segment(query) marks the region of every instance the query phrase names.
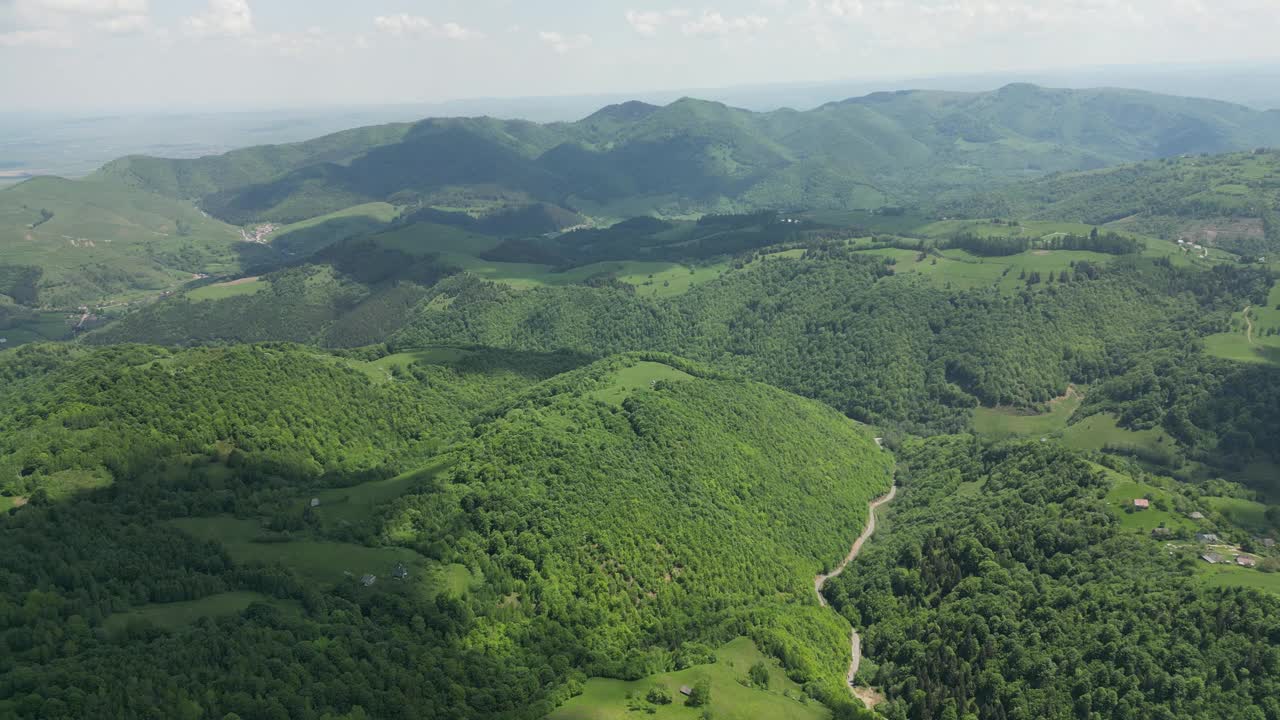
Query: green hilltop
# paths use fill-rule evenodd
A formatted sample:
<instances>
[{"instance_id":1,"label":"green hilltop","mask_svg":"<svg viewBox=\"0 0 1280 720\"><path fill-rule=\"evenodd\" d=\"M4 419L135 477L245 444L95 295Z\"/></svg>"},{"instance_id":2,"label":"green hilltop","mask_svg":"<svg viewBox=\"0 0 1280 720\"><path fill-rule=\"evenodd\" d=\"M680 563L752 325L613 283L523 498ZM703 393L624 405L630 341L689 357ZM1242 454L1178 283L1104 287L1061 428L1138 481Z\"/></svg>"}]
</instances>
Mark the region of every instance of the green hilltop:
<instances>
[{"instance_id":1,"label":"green hilltop","mask_svg":"<svg viewBox=\"0 0 1280 720\"><path fill-rule=\"evenodd\" d=\"M763 385L720 375L667 355L623 356L584 365L573 356L451 351L360 360L282 344L174 351L134 345L89 351L35 344L3 357L5 494L26 504L0 526L6 541L0 572L44 587L56 582L60 566L37 562L56 542L98 568L128 568L120 573L82 572L55 612L28 618L26 645L5 630L11 649L0 712L21 714L32 696L54 704L76 701L85 714L195 703L212 715L262 716L306 698L316 711L346 712L351 701L333 693L330 670L302 658L315 650L349 666L342 683L397 688L359 701L368 714L540 717L560 703L590 674L633 679L714 661L714 648L743 635L782 660L790 682L853 712L841 681L848 658L848 627L813 598L813 578L843 557L866 518L868 501L891 487L892 462L865 430L827 407ZM157 689L83 696L78 688L90 676L115 687L143 678ZM75 646L46 647L44 637L70 617L87 631ZM256 663L301 662L289 676L262 674ZM11 608L32 600L15 583L3 596ZM209 671L220 677L217 697L202 692ZM216 658L203 651L216 636L224 639ZM31 415L39 406L59 408L43 419ZM269 692L248 693L268 676Z\"/></svg>"},{"instance_id":2,"label":"green hilltop","mask_svg":"<svg viewBox=\"0 0 1280 720\"><path fill-rule=\"evenodd\" d=\"M264 220L289 222L369 201L410 200L428 205L472 207L546 201L593 215L618 217L653 212L668 215L765 207L879 207L950 190L1189 152L1220 152L1280 142L1280 116L1223 103L1120 90L1054 90L1014 84L990 93L905 92L883 93L831 104L806 112L756 113L689 98L661 108L637 103L610 107L578 122L543 125L483 118L429 119L413 125L365 128L296 145L253 148L199 160L125 159L105 166L98 176L198 202L207 211L232 223Z\"/></svg>"},{"instance_id":3,"label":"green hilltop","mask_svg":"<svg viewBox=\"0 0 1280 720\"><path fill-rule=\"evenodd\" d=\"M1280 204L1280 151L1260 147L1249 152L1207 156L1191 155L1085 172L1060 174L943 204L937 212L974 216L1001 217L1012 216L1043 220L1074 221L1119 228L1251 256L1265 256L1280 252L1280 222L1275 215Z\"/></svg>"}]
</instances>

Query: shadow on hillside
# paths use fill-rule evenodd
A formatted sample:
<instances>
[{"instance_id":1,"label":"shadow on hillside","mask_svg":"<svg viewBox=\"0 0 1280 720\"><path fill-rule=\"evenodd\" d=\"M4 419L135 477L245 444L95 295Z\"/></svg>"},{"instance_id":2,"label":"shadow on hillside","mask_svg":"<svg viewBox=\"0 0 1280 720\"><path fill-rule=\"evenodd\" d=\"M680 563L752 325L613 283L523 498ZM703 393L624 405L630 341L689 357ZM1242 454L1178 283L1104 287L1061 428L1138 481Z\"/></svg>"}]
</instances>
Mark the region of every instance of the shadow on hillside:
<instances>
[{"instance_id":1,"label":"shadow on hillside","mask_svg":"<svg viewBox=\"0 0 1280 720\"><path fill-rule=\"evenodd\" d=\"M317 253L345 241L371 236L393 225L369 216L352 216L332 219L273 237L268 244L246 242L238 243L236 247L240 266L244 275L255 275L306 263Z\"/></svg>"},{"instance_id":2,"label":"shadow on hillside","mask_svg":"<svg viewBox=\"0 0 1280 720\"><path fill-rule=\"evenodd\" d=\"M465 354L442 364L447 365L465 373L495 374L508 372L539 381L582 367L598 360L596 356L569 350L549 351L523 351L478 346L465 348Z\"/></svg>"}]
</instances>

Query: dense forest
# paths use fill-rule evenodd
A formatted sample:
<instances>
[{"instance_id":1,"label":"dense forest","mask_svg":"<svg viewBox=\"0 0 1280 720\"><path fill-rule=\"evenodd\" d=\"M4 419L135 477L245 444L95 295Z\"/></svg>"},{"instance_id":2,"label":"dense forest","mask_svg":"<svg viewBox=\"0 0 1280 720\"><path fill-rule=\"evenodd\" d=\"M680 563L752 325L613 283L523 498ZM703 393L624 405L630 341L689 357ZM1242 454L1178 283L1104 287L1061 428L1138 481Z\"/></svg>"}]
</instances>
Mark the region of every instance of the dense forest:
<instances>
[{"instance_id":1,"label":"dense forest","mask_svg":"<svg viewBox=\"0 0 1280 720\"><path fill-rule=\"evenodd\" d=\"M1280 719L1279 481L1280 373L1272 362L1280 224L1280 153L1263 149L1205 157L1280 141L1280 116L1224 104L1119 90L1055 90L1016 84L988 93L884 92L804 111L750 112L699 100L612 106L574 123L457 118L357 129L306 142L183 160L123 157L82 182L42 177L0 193L0 421L0 718L366 719L537 720L600 692L635 713L724 718L704 671L812 717L839 720ZM879 529L844 573L821 584L868 525L868 503L897 484ZM685 698L653 678L691 672ZM722 662L730 647L750 649L749 663ZM848 688L852 630L861 670Z\"/></svg>"},{"instance_id":2,"label":"dense forest","mask_svg":"<svg viewBox=\"0 0 1280 720\"><path fill-rule=\"evenodd\" d=\"M843 614L865 631L868 680L887 689L890 700L880 711L889 719L977 718L1270 718L1280 713L1280 600L1252 590L1206 588L1191 579L1189 569L1142 536L1123 535L1101 500L1111 482L1107 470L1059 448L1038 443L983 449L970 438L962 436L906 443L899 455L905 492L893 511L893 532L870 547L850 571L828 585L828 597Z\"/></svg>"},{"instance_id":3,"label":"dense forest","mask_svg":"<svg viewBox=\"0 0 1280 720\"><path fill-rule=\"evenodd\" d=\"M858 713L839 685L847 654L847 626L812 602L812 576L835 563L865 520L867 502L891 483L891 459L861 430L833 410L765 386L728 378L668 356L620 357L537 381L580 362L573 357L483 353L444 365L416 363L376 378L366 366L375 356L328 356L286 345L176 351L127 346L87 352L39 345L5 356L6 404L23 408L5 418L6 460L29 502L0 525L8 551L0 558L1 714L18 717L130 717L160 710L167 717L542 717L591 673L632 677L706 661L716 644L746 634L783 660L791 677L853 718ZM374 548L412 548L419 568L462 567L474 580L458 591L421 590L413 583L315 583L272 550L354 537ZM432 451L445 452L447 470L422 477L357 527L325 524L302 500L326 486L355 488L416 466ZM231 592L260 594L244 612L173 628L111 619L131 608L214 597ZM257 524L255 562L181 529L222 516ZM109 482L61 496L69 473L101 472Z\"/></svg>"},{"instance_id":4,"label":"dense forest","mask_svg":"<svg viewBox=\"0 0 1280 720\"><path fill-rule=\"evenodd\" d=\"M1025 405L1055 398L1071 382L1092 382L1128 369L1129 360L1152 348L1187 346L1200 334L1219 330L1246 299L1264 296L1271 280L1264 272L1229 268L1201 271L1136 261L1091 271L1068 282L1011 296L991 290L947 291L912 276L897 276L878 258L834 246L809 249L803 258L767 258L668 301L642 298L619 288L570 287L515 291L467 277L450 278L434 288L431 295L449 302L431 301L392 341L393 345L467 344L537 350L567 348L595 355L646 348L670 351L740 372L837 407L856 419L918 432L963 430L974 405Z\"/></svg>"}]
</instances>

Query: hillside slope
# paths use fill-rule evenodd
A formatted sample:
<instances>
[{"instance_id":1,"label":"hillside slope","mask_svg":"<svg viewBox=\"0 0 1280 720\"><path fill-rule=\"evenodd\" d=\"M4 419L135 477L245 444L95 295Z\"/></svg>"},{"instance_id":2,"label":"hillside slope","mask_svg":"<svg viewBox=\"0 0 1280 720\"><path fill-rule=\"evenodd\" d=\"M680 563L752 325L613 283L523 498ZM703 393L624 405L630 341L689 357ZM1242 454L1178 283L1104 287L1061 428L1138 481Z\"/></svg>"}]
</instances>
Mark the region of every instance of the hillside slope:
<instances>
[{"instance_id":1,"label":"hillside slope","mask_svg":"<svg viewBox=\"0 0 1280 720\"><path fill-rule=\"evenodd\" d=\"M398 199L452 207L477 207L545 200L594 215L676 214L767 207L876 207L954 189L1190 152L1224 152L1280 142L1280 116L1224 103L1120 90L1054 90L1015 84L989 93L902 92L874 94L804 112L755 113L688 98L663 107L632 104L609 107L579 122L546 125L486 119L431 119L410 127L368 128L299 145L248 149L217 158L194 160L127 159L104 168L101 175L198 201L212 213L236 224L256 220L291 221L364 202Z\"/></svg>"},{"instance_id":2,"label":"hillside slope","mask_svg":"<svg viewBox=\"0 0 1280 720\"><path fill-rule=\"evenodd\" d=\"M153 295L191 278L193 273L232 272L253 255L234 228L204 215L186 202L114 184L43 177L0 190L0 268L34 268L37 272L30 288L17 291L15 299L30 306L67 307L94 303L133 292L150 291ZM15 296L14 287L0 286L0 294Z\"/></svg>"},{"instance_id":3,"label":"hillside slope","mask_svg":"<svg viewBox=\"0 0 1280 720\"><path fill-rule=\"evenodd\" d=\"M213 716L303 715L543 718L589 674L633 678L709 662L711 648L744 634L782 661L792 679L854 713L840 680L848 658L848 626L812 600L812 576L836 564L865 521L867 501L890 486L891 460L863 430L831 409L762 385L717 376L675 358L653 355L612 358L538 382L574 364L574 357L431 351L362 362L289 345L174 351L134 346L86 351L35 345L3 357L6 442L0 462L28 502L2 517L4 601L14 608L37 595L55 609L0 626L9 653L0 685L0 715L55 718L152 710ZM70 622L75 643L52 640ZM168 608L181 606L193 615L175 622ZM101 692L84 694L84 683L101 683ZM283 662L291 673L267 672Z\"/></svg>"},{"instance_id":4,"label":"hillside slope","mask_svg":"<svg viewBox=\"0 0 1280 720\"><path fill-rule=\"evenodd\" d=\"M1247 153L1181 157L1080 173L1065 173L980 194L944 205L939 212L977 216L1008 216L1105 224L1223 249L1246 255L1263 256L1280 252L1280 223L1275 215L1280 205L1280 151L1259 149Z\"/></svg>"}]
</instances>

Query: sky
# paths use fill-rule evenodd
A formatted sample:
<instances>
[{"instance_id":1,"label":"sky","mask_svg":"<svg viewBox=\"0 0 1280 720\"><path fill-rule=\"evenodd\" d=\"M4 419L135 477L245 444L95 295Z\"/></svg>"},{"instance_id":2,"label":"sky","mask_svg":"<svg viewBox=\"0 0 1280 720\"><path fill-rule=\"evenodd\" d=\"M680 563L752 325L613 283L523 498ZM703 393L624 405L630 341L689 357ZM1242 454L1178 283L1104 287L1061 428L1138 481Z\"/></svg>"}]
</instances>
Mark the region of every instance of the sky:
<instances>
[{"instance_id":1,"label":"sky","mask_svg":"<svg viewBox=\"0 0 1280 720\"><path fill-rule=\"evenodd\" d=\"M566 95L1063 68L1087 65L1261 61L1280 60L1280 0L709 0L709 4L656 0L0 0L0 107L7 110L246 109L438 102L457 98Z\"/></svg>"}]
</instances>

